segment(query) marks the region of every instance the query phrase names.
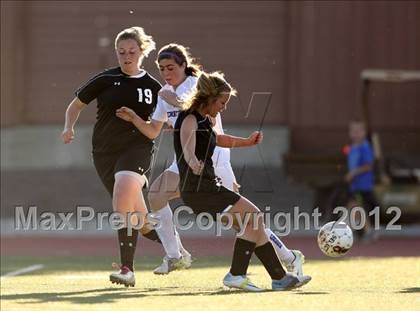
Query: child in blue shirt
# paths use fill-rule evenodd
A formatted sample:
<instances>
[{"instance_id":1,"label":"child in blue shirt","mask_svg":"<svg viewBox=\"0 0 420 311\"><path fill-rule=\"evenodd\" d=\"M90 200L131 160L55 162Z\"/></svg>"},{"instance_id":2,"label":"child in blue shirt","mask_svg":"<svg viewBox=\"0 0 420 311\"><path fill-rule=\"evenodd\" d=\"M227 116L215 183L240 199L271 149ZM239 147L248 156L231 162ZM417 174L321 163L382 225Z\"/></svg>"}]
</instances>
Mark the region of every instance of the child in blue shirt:
<instances>
[{"instance_id":1,"label":"child in blue shirt","mask_svg":"<svg viewBox=\"0 0 420 311\"><path fill-rule=\"evenodd\" d=\"M345 180L349 183L349 189L351 197L351 203L350 205L363 207L366 213L366 222L363 228L359 233L364 240L369 240L374 237L374 233L368 213L377 205L373 194L374 178L374 155L372 147L370 143L367 139L367 133L365 124L362 122L354 121L349 124L349 134L352 144L351 144L347 159L348 172L345 176Z\"/></svg>"}]
</instances>

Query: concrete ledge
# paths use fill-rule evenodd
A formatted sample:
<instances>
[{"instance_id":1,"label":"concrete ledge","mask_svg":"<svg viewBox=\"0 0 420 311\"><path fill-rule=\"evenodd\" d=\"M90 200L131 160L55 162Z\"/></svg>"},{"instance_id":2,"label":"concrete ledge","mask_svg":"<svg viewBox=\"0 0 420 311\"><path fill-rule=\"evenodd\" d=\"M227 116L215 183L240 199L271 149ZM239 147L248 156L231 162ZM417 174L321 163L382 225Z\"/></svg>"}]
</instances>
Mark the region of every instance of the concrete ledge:
<instances>
[{"instance_id":1,"label":"concrete ledge","mask_svg":"<svg viewBox=\"0 0 420 311\"><path fill-rule=\"evenodd\" d=\"M84 125L76 128L75 139L71 145L63 145L60 137L62 130L62 126L29 126L1 129L1 169L14 170L37 169L72 168L87 169L92 167L91 152L91 143L92 127ZM264 140L261 145L250 148L240 148L232 150L232 165L238 167L249 166L260 167L264 166L271 167L281 167L282 155L289 150L289 133L286 127L268 127L264 129ZM172 135L170 131L163 131L156 141L156 146L160 148L157 153L157 165L164 166L166 162L172 162L173 156ZM246 137L256 128L243 126L227 126L225 130L227 134Z\"/></svg>"}]
</instances>

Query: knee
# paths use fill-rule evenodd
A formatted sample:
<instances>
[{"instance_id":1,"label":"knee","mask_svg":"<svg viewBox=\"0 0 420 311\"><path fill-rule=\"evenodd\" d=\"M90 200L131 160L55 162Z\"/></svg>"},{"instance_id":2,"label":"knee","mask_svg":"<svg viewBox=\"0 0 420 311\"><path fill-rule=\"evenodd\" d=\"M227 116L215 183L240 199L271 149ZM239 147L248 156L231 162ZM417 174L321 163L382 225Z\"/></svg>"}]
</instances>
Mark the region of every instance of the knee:
<instances>
[{"instance_id":1,"label":"knee","mask_svg":"<svg viewBox=\"0 0 420 311\"><path fill-rule=\"evenodd\" d=\"M138 191L134 188L129 185L131 184L123 183L116 183L114 186L113 197L113 201L118 205L131 205L136 203L138 199Z\"/></svg>"},{"instance_id":2,"label":"knee","mask_svg":"<svg viewBox=\"0 0 420 311\"><path fill-rule=\"evenodd\" d=\"M248 220L247 222L245 218L244 220L246 221L243 223L244 229L244 231L248 233L256 233L254 232L258 231L258 223L255 217L256 216L255 214L251 214L251 217L248 218Z\"/></svg>"},{"instance_id":3,"label":"knee","mask_svg":"<svg viewBox=\"0 0 420 311\"><path fill-rule=\"evenodd\" d=\"M153 210L157 210L163 207L174 197L171 193L164 191L150 191L148 194L148 200L152 209Z\"/></svg>"}]
</instances>

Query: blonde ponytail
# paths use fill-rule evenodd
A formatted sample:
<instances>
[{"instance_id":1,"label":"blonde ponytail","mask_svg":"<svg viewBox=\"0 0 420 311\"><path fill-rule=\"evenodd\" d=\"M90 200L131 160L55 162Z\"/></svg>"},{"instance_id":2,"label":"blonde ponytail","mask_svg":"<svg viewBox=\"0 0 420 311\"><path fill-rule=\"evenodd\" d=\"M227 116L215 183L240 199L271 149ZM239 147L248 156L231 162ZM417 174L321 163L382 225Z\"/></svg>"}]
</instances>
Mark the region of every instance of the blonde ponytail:
<instances>
[{"instance_id":1,"label":"blonde ponytail","mask_svg":"<svg viewBox=\"0 0 420 311\"><path fill-rule=\"evenodd\" d=\"M224 93L229 93L232 95L236 95L236 90L233 89L230 84L226 81L222 72L216 72L208 73L202 72L198 79L196 89L184 103L183 110L196 111L205 107L209 104L215 100Z\"/></svg>"}]
</instances>

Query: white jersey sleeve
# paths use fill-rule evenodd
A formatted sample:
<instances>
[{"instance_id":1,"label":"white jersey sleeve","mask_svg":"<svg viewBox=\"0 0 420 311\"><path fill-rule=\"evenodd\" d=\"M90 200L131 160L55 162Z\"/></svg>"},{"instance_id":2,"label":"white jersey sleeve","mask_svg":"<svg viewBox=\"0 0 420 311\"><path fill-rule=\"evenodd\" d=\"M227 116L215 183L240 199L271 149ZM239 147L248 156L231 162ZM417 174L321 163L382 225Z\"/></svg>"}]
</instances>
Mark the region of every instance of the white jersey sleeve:
<instances>
[{"instance_id":1,"label":"white jersey sleeve","mask_svg":"<svg viewBox=\"0 0 420 311\"><path fill-rule=\"evenodd\" d=\"M223 135L224 134L221 118L220 113L218 113L216 117L216 123L214 127L215 132L219 135Z\"/></svg>"},{"instance_id":2,"label":"white jersey sleeve","mask_svg":"<svg viewBox=\"0 0 420 311\"><path fill-rule=\"evenodd\" d=\"M214 167L218 167L225 166L228 162L230 166L230 149L228 148L224 148L216 146L216 147L213 154L212 159ZM224 135L224 133L220 114L219 112L216 117L216 123L214 127L214 131L219 135Z\"/></svg>"},{"instance_id":3,"label":"white jersey sleeve","mask_svg":"<svg viewBox=\"0 0 420 311\"><path fill-rule=\"evenodd\" d=\"M168 117L165 103L159 96L156 108L152 116L152 119L158 121L162 122L166 122L168 121Z\"/></svg>"}]
</instances>

